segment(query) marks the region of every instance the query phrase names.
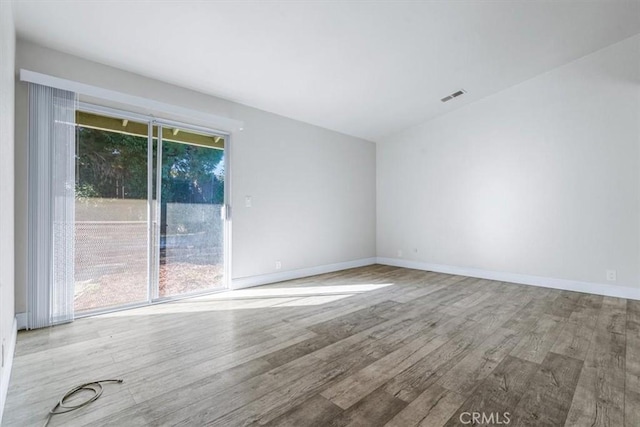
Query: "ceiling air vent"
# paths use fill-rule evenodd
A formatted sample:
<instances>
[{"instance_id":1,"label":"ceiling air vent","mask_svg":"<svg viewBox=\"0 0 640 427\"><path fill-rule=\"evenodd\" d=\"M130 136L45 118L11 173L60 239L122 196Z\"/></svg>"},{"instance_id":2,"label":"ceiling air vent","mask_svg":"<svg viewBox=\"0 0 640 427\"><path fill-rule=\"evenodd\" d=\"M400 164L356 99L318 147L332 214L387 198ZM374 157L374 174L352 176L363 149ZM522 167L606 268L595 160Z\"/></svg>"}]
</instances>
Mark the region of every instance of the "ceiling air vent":
<instances>
[{"instance_id":1,"label":"ceiling air vent","mask_svg":"<svg viewBox=\"0 0 640 427\"><path fill-rule=\"evenodd\" d=\"M441 99L441 102L447 102L466 93L466 91L462 89L461 89Z\"/></svg>"}]
</instances>

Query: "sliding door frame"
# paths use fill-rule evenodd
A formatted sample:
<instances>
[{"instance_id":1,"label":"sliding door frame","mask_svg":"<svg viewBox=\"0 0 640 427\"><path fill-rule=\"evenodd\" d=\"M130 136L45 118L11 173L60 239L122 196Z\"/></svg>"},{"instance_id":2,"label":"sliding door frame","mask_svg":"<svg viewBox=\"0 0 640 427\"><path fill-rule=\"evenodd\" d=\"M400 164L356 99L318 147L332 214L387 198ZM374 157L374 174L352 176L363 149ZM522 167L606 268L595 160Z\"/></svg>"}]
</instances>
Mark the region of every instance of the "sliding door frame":
<instances>
[{"instance_id":1,"label":"sliding door frame","mask_svg":"<svg viewBox=\"0 0 640 427\"><path fill-rule=\"evenodd\" d=\"M78 318L139 307L197 296L221 292L231 289L231 175L230 168L231 146L231 132L157 117L99 105L85 102L78 102L78 111L104 115L115 118L140 122L148 124L147 164L147 301L140 303L133 303L113 307L90 310L79 313L74 317ZM221 216L223 221L223 280L222 287L201 291L192 292L173 296L159 298L159 258L160 236L160 219L162 148L162 126L182 129L224 138L224 198ZM154 128L157 128L156 175L156 199L153 198L153 158Z\"/></svg>"}]
</instances>

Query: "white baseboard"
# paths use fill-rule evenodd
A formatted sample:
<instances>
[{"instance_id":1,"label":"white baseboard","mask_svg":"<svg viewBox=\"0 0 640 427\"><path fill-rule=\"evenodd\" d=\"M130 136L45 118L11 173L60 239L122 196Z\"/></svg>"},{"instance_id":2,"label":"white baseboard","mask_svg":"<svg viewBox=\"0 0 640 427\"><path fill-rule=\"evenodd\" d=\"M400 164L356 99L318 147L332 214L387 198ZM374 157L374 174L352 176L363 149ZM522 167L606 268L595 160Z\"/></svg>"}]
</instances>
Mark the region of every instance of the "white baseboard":
<instances>
[{"instance_id":1,"label":"white baseboard","mask_svg":"<svg viewBox=\"0 0 640 427\"><path fill-rule=\"evenodd\" d=\"M26 330L27 326L27 314L23 312L24 313L16 313L17 329L18 330Z\"/></svg>"},{"instance_id":2,"label":"white baseboard","mask_svg":"<svg viewBox=\"0 0 640 427\"><path fill-rule=\"evenodd\" d=\"M237 278L232 279L231 289L235 290L245 288L273 283L321 274L370 265L376 264L376 258L372 257L345 262L330 264L307 268L260 275Z\"/></svg>"},{"instance_id":3,"label":"white baseboard","mask_svg":"<svg viewBox=\"0 0 640 427\"><path fill-rule=\"evenodd\" d=\"M393 258L377 257L377 263L381 264L428 271L486 279L507 282L564 290L608 296L638 300L640 300L640 289L624 286L595 283L545 277L503 272L428 263L417 261Z\"/></svg>"},{"instance_id":4,"label":"white baseboard","mask_svg":"<svg viewBox=\"0 0 640 427\"><path fill-rule=\"evenodd\" d=\"M5 363L2 369L2 388L0 391L0 424L1 424L8 391L15 349L17 337L17 319L14 318L12 326L12 334L7 347L5 350Z\"/></svg>"}]
</instances>

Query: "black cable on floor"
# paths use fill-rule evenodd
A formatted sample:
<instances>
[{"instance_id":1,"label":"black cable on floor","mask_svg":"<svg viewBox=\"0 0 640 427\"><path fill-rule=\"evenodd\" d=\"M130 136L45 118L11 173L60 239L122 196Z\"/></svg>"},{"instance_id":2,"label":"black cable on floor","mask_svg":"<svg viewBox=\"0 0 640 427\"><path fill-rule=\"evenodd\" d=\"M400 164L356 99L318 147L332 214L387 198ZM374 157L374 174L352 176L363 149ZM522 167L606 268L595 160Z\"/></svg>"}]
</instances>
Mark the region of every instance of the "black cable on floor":
<instances>
[{"instance_id":1,"label":"black cable on floor","mask_svg":"<svg viewBox=\"0 0 640 427\"><path fill-rule=\"evenodd\" d=\"M98 399L103 394L103 387L101 383L107 383L111 382L118 383L123 383L123 379L108 379L106 380L102 380L85 383L77 386L67 391L53 408L49 412L43 427L46 427L49 423L53 415L56 415L70 412L81 408ZM77 393L83 391L91 391L95 393L86 400L76 404L70 405L65 402Z\"/></svg>"}]
</instances>

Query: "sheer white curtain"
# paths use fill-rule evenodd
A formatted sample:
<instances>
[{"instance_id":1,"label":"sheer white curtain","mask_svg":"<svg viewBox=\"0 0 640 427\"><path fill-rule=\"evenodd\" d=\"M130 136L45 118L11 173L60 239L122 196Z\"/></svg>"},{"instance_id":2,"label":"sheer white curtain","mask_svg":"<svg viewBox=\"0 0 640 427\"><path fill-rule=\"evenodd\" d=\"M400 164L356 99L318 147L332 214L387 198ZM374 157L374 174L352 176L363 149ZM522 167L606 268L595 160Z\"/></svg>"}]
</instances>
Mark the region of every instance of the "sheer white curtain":
<instances>
[{"instance_id":1,"label":"sheer white curtain","mask_svg":"<svg viewBox=\"0 0 640 427\"><path fill-rule=\"evenodd\" d=\"M27 328L32 329L73 321L74 285L74 227L75 193L75 117L77 98L75 93L36 84L29 83L29 181L27 307Z\"/></svg>"}]
</instances>

